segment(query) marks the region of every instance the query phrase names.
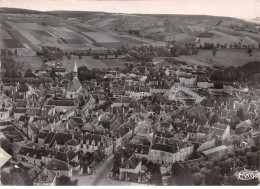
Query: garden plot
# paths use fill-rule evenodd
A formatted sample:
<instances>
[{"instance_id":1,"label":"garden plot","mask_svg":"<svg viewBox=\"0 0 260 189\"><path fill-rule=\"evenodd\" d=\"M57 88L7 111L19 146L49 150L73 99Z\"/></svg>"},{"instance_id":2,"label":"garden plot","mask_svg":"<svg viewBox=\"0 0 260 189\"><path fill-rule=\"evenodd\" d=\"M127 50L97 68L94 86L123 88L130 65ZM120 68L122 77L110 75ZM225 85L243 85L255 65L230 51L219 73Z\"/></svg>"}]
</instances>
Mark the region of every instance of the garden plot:
<instances>
[{"instance_id":1,"label":"garden plot","mask_svg":"<svg viewBox=\"0 0 260 189\"><path fill-rule=\"evenodd\" d=\"M12 37L5 31L7 30L2 29L1 32L1 38L4 39L12 39Z\"/></svg>"},{"instance_id":2,"label":"garden plot","mask_svg":"<svg viewBox=\"0 0 260 189\"><path fill-rule=\"evenodd\" d=\"M12 28L9 24L4 21L1 22L1 27L7 29L12 29Z\"/></svg>"},{"instance_id":3,"label":"garden plot","mask_svg":"<svg viewBox=\"0 0 260 189\"><path fill-rule=\"evenodd\" d=\"M54 30L52 27L49 32L50 34L56 38L71 39L71 37L65 34L63 33L65 32L61 32Z\"/></svg>"},{"instance_id":4,"label":"garden plot","mask_svg":"<svg viewBox=\"0 0 260 189\"><path fill-rule=\"evenodd\" d=\"M36 38L36 37L26 30L22 30L20 31L23 36L27 39L28 39L30 43L35 44L42 44L42 42Z\"/></svg>"},{"instance_id":5,"label":"garden plot","mask_svg":"<svg viewBox=\"0 0 260 189\"><path fill-rule=\"evenodd\" d=\"M13 26L17 28L20 28L26 30L44 30L42 31L46 30L46 28L36 23L14 23Z\"/></svg>"},{"instance_id":6,"label":"garden plot","mask_svg":"<svg viewBox=\"0 0 260 189\"><path fill-rule=\"evenodd\" d=\"M106 65L108 67L125 67L125 65L123 63L116 59L100 59L100 61Z\"/></svg>"},{"instance_id":7,"label":"garden plot","mask_svg":"<svg viewBox=\"0 0 260 189\"><path fill-rule=\"evenodd\" d=\"M14 39L3 39L4 44L6 48L24 48L24 47L18 40Z\"/></svg>"},{"instance_id":8,"label":"garden plot","mask_svg":"<svg viewBox=\"0 0 260 189\"><path fill-rule=\"evenodd\" d=\"M53 37L51 34L46 31L42 30L32 30L35 34L41 37Z\"/></svg>"},{"instance_id":9,"label":"garden plot","mask_svg":"<svg viewBox=\"0 0 260 189\"><path fill-rule=\"evenodd\" d=\"M21 30L17 31L18 30L6 30L9 35L13 37L11 38L17 39L20 43L24 44L22 43L29 43L29 42L26 37L21 34Z\"/></svg>"},{"instance_id":10,"label":"garden plot","mask_svg":"<svg viewBox=\"0 0 260 189\"><path fill-rule=\"evenodd\" d=\"M115 42L119 42L119 41L113 38L103 34L95 32L83 32L84 34L98 43L105 43L109 42L107 43Z\"/></svg>"},{"instance_id":11,"label":"garden plot","mask_svg":"<svg viewBox=\"0 0 260 189\"><path fill-rule=\"evenodd\" d=\"M74 32L62 32L65 34L71 38L69 39L79 39L85 43L94 43L92 41L81 35Z\"/></svg>"},{"instance_id":12,"label":"garden plot","mask_svg":"<svg viewBox=\"0 0 260 189\"><path fill-rule=\"evenodd\" d=\"M91 57L87 57L87 56L82 57L82 59L78 59L78 57L76 56L71 56L73 57L69 60L65 58L64 58L62 62L64 67L71 71L73 71L74 67L74 63L75 61L79 69L79 67L81 67L85 66L90 70L95 68L98 69L105 69L109 67L105 66L107 65L98 60Z\"/></svg>"},{"instance_id":13,"label":"garden plot","mask_svg":"<svg viewBox=\"0 0 260 189\"><path fill-rule=\"evenodd\" d=\"M50 27L53 29L59 32L72 32L72 30L68 29L70 28L64 27Z\"/></svg>"}]
</instances>

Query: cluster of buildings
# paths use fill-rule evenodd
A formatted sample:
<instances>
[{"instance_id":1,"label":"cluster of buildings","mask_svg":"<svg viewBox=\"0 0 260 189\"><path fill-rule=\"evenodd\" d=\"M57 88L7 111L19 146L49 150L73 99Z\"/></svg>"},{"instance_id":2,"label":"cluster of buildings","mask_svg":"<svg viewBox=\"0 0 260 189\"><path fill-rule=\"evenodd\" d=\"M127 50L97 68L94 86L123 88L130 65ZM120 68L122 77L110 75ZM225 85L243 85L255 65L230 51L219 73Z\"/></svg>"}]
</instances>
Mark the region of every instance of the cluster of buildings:
<instances>
[{"instance_id":1,"label":"cluster of buildings","mask_svg":"<svg viewBox=\"0 0 260 189\"><path fill-rule=\"evenodd\" d=\"M208 77L212 70L208 68L163 62L150 67L136 66L130 73L124 74L118 71L109 71L105 73L100 81L96 79L83 83L78 80L78 69L75 62L73 73L73 78L68 84L54 83L48 86L42 84L29 86L27 92L23 93L18 92L19 86L14 87L10 96L1 94L0 109L0 125L13 127L23 133L24 141L14 141L13 160L27 166L33 181L33 185L54 185L57 178L64 176L72 178L73 174L79 175L90 174L98 163L112 156L122 147L131 149L133 153L129 159L122 159L118 177L121 180L136 182L147 182L148 169L141 163L144 158L170 171L172 163L188 161L194 153L199 152L210 158L214 158L216 153L223 155L228 152L229 148L236 145L240 147L254 145L255 140L260 140L251 122L259 116L260 97L256 90L217 84L210 81ZM241 108L245 116L246 121L240 120L236 125L234 121Z\"/></svg>"}]
</instances>

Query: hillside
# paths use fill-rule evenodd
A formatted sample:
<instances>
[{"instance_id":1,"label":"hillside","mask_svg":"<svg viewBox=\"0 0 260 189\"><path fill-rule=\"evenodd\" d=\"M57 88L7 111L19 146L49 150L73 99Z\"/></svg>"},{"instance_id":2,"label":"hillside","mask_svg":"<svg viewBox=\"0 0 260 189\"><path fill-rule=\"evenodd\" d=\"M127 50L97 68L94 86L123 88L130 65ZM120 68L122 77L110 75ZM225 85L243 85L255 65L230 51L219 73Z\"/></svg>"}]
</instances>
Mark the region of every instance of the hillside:
<instances>
[{"instance_id":1,"label":"hillside","mask_svg":"<svg viewBox=\"0 0 260 189\"><path fill-rule=\"evenodd\" d=\"M260 41L259 28L259 24L239 19L226 17L221 17L202 15L156 15L134 14L119 14L96 12L54 11L51 13L63 18L77 22L82 23L101 28L121 34L126 33L134 34L134 35L154 40L167 41L172 41L184 43L197 42L198 45L206 43L222 44L226 43L228 45L232 44L251 45L257 46Z\"/></svg>"}]
</instances>

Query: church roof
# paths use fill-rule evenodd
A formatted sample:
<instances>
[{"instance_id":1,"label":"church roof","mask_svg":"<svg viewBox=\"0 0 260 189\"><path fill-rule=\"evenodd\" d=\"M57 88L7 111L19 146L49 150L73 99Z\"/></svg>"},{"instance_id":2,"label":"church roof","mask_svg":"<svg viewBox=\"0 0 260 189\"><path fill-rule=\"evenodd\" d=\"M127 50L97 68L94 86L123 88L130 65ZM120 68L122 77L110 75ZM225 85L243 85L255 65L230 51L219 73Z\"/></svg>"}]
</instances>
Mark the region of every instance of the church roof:
<instances>
[{"instance_id":1,"label":"church roof","mask_svg":"<svg viewBox=\"0 0 260 189\"><path fill-rule=\"evenodd\" d=\"M77 92L82 86L78 78L76 77L75 76L69 85L68 89L66 90L69 92Z\"/></svg>"}]
</instances>

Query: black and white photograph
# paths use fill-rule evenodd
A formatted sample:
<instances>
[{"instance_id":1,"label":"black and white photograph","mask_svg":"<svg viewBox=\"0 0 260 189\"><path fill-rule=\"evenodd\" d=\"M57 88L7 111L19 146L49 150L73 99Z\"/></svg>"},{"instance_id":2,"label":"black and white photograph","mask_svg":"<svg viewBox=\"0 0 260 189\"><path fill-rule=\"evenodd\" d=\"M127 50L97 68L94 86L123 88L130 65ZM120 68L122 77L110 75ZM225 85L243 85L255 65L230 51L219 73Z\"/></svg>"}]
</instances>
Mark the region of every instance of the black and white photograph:
<instances>
[{"instance_id":1,"label":"black and white photograph","mask_svg":"<svg viewBox=\"0 0 260 189\"><path fill-rule=\"evenodd\" d=\"M169 186L260 186L260 0L0 0L0 173L0 186L80 186L95 187L132 186L136 187Z\"/></svg>"}]
</instances>

